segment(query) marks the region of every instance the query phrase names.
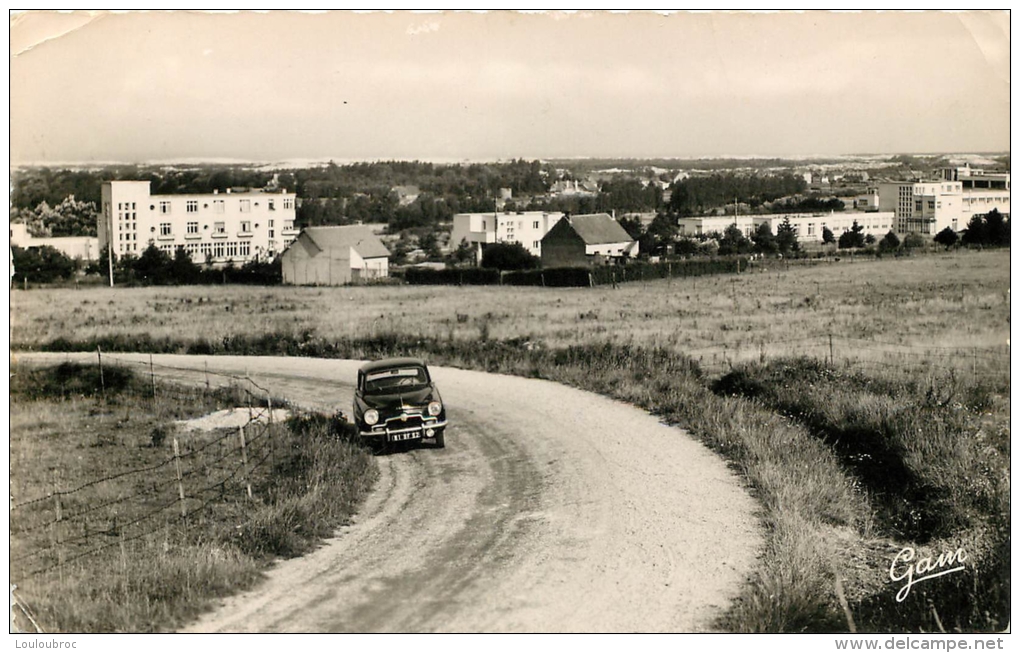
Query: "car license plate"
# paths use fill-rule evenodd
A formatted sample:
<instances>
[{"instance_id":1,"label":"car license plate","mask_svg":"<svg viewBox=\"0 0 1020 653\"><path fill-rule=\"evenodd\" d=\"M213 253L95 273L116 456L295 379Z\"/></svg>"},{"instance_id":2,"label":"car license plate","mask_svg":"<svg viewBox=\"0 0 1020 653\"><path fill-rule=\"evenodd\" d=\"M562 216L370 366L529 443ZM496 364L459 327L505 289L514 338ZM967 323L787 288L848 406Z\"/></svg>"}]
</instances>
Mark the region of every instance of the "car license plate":
<instances>
[{"instance_id":1,"label":"car license plate","mask_svg":"<svg viewBox=\"0 0 1020 653\"><path fill-rule=\"evenodd\" d=\"M421 438L421 433L417 432L406 432L404 433L398 433L390 435L390 440L394 442Z\"/></svg>"}]
</instances>

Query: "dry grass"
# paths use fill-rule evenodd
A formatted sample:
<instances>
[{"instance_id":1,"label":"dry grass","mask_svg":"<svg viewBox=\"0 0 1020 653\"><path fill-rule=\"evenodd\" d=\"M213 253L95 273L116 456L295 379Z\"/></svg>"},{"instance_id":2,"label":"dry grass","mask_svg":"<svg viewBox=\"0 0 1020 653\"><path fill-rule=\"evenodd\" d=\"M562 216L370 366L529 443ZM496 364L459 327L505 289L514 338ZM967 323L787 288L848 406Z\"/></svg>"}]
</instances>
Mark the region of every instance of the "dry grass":
<instances>
[{"instance_id":1,"label":"dry grass","mask_svg":"<svg viewBox=\"0 0 1020 653\"><path fill-rule=\"evenodd\" d=\"M367 451L348 439L333 420L299 417L284 425L249 430L249 464L242 469L235 431L178 434L185 502L180 503L170 438L158 439L153 434L173 432L172 420L196 416L238 403L233 389L200 390L159 383L154 404L149 384L126 371L107 366L105 400L99 390L98 371L93 367L65 364L55 368L19 369L12 381L11 426L11 576L38 623L48 632L143 632L171 630L202 611L212 599L253 585L274 556L299 555L347 520L378 474ZM248 500L243 480L251 481L254 499ZM53 488L65 493L58 501L48 494Z\"/></svg>"},{"instance_id":2,"label":"dry grass","mask_svg":"<svg viewBox=\"0 0 1020 653\"><path fill-rule=\"evenodd\" d=\"M745 275L626 284L618 288L560 289L500 287L208 288L58 290L15 293L14 343L21 346L94 346L97 341L119 349L357 357L406 353L428 356L433 362L557 380L634 403L686 428L729 459L753 487L763 507L768 543L752 580L719 626L736 631L832 631L846 627L833 590L835 573L842 577L858 614L870 628L909 631L930 628L926 604L900 611L884 583L894 542L869 492L837 447L812 431L818 425L785 418L759 400L713 394L700 370L728 372L734 361L769 360L780 355L834 356L837 370L860 369L882 382L949 377L991 423L1008 423L1008 403L1009 265L1008 252L960 253L906 259L823 263L806 267L759 269ZM959 442L939 431L935 440L911 440L903 458L932 478L946 481L951 502L965 508L962 483L975 459L965 457L945 470L924 462L933 453L960 452ZM880 414L890 406L884 398L859 395L838 396L827 415L846 422L858 408ZM947 532L976 555L989 548L988 560L1005 560L994 537L977 538L949 527ZM964 629L995 625L999 616L954 613L942 621ZM987 586L1008 598L1009 587L992 577Z\"/></svg>"},{"instance_id":3,"label":"dry grass","mask_svg":"<svg viewBox=\"0 0 1020 653\"><path fill-rule=\"evenodd\" d=\"M930 348L967 346L1002 347L1008 338L1009 292L1009 252L963 252L904 259L842 261L785 269L774 261L745 274L656 281L590 289L548 289L529 287L388 286L328 288L258 287L97 288L14 291L12 295L12 343L27 347L59 339L93 341L101 337L149 333L154 341L201 335L213 343L241 335L281 334L299 338L306 334L328 341L372 338L381 332L457 340L522 338L554 347L592 341L658 346L693 355L711 366L713 361L804 353L805 344L817 355L827 353L827 335Z\"/></svg>"}]
</instances>

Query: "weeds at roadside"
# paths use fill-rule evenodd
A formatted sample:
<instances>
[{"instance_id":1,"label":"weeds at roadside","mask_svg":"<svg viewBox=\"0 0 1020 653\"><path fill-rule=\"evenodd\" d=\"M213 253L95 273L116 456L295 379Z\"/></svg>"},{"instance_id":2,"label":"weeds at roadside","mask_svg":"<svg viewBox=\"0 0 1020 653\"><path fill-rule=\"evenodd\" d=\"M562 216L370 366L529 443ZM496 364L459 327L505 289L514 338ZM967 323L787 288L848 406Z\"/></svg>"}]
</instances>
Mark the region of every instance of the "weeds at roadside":
<instances>
[{"instance_id":1,"label":"weeds at roadside","mask_svg":"<svg viewBox=\"0 0 1020 653\"><path fill-rule=\"evenodd\" d=\"M84 488L61 497L62 519L53 531L54 501L47 500L12 511L11 572L20 596L32 608L35 618L47 632L147 632L172 630L203 611L211 600L252 586L275 557L298 555L309 550L350 517L378 474L369 453L349 437L349 429L336 418L296 416L267 436L273 445L263 467L249 466L253 500L246 500L240 477L225 480L216 436L179 436L187 462L184 479L189 494L211 482L213 488L201 495L204 503L181 520L180 511L159 509L177 491L171 466L158 466L167 459L174 418L200 415L237 400L234 389L208 390L159 383L159 397L176 397L177 408L162 410L152 404L150 384L123 369L104 367L104 378L121 380L107 387L105 402L92 382L98 380L98 368L65 363L55 368L20 369L12 379L11 472L14 501L48 496L57 473L61 488ZM149 465L156 471L92 484L97 478ZM59 533L58 548L49 537Z\"/></svg>"}]
</instances>

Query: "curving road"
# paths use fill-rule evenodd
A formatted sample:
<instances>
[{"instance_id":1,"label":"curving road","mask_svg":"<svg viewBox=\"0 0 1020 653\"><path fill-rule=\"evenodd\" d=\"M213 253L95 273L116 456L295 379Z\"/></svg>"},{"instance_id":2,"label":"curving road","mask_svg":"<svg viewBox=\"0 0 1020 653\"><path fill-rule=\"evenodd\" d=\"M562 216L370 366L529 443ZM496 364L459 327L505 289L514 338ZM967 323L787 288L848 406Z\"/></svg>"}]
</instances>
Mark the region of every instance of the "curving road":
<instances>
[{"instance_id":1,"label":"curving road","mask_svg":"<svg viewBox=\"0 0 1020 653\"><path fill-rule=\"evenodd\" d=\"M740 589L754 563L761 540L755 516L756 505L723 461L684 433L631 406L551 382L437 367L431 369L447 403L450 422L444 450L412 450L378 458L381 479L352 523L310 555L276 564L258 588L231 598L186 629L190 632L685 632L706 630ZM349 412L357 362L298 358L156 355L155 364L249 375L276 394L308 408ZM164 370L160 375L188 381L204 381L204 373ZM30 355L16 359L94 359L94 355ZM116 355L111 357L148 362L148 355Z\"/></svg>"}]
</instances>

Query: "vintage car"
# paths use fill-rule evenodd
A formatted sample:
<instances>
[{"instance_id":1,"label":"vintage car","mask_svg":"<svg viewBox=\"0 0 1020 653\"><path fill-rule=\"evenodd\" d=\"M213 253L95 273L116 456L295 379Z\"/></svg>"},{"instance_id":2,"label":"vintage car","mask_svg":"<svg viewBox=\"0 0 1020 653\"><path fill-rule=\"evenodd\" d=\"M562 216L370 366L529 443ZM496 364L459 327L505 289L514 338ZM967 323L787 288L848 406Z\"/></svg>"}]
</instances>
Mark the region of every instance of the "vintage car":
<instances>
[{"instance_id":1,"label":"vintage car","mask_svg":"<svg viewBox=\"0 0 1020 653\"><path fill-rule=\"evenodd\" d=\"M361 436L384 450L396 442L415 441L441 448L445 446L444 430L447 425L445 406L424 362L414 358L394 358L366 363L359 369L353 407L354 419Z\"/></svg>"}]
</instances>

